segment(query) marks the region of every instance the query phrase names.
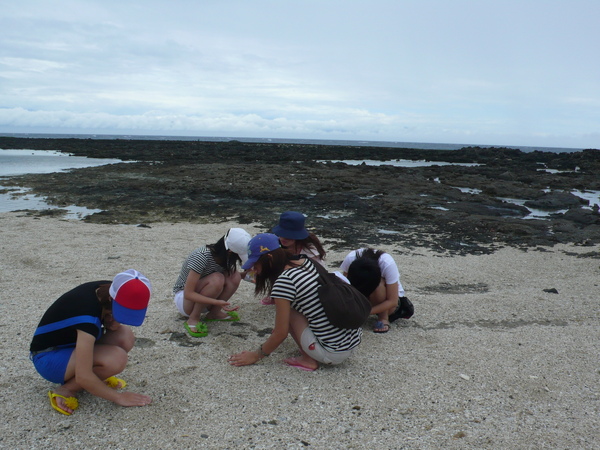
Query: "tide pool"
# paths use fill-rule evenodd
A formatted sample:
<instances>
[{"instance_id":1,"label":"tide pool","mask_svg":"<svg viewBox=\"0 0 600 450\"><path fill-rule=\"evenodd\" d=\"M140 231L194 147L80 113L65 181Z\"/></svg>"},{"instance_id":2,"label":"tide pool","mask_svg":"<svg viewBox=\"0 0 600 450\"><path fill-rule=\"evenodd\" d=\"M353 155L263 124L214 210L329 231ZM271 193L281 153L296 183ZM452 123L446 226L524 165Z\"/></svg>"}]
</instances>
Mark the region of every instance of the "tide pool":
<instances>
[{"instance_id":1,"label":"tide pool","mask_svg":"<svg viewBox=\"0 0 600 450\"><path fill-rule=\"evenodd\" d=\"M2 179L8 177L29 174L40 174L51 173L80 168L99 166L109 164L121 163L123 161L116 159L107 159L80 157L55 151L35 150L26 150L0 149L0 212L4 212L24 210L67 209L66 217L78 219L100 211L72 205L61 208L47 204L43 197L31 194L28 188L2 186Z\"/></svg>"}]
</instances>

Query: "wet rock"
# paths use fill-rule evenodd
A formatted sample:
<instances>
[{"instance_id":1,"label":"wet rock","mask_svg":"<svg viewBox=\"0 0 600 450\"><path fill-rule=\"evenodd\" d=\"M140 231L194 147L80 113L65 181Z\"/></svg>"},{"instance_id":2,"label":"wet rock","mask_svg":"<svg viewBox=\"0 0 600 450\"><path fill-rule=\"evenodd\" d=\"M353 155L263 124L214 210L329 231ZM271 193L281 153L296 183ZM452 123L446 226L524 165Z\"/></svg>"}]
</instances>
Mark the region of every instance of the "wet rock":
<instances>
[{"instance_id":1,"label":"wet rock","mask_svg":"<svg viewBox=\"0 0 600 450\"><path fill-rule=\"evenodd\" d=\"M592 210L588 209L580 208L571 208L564 214L564 218L566 219L582 225L600 225L600 215L596 212Z\"/></svg>"},{"instance_id":2,"label":"wet rock","mask_svg":"<svg viewBox=\"0 0 600 450\"><path fill-rule=\"evenodd\" d=\"M21 139L0 137L0 148L58 149L80 156L116 158L135 162L88 168L50 174L13 177L3 181L3 186L25 186L46 197L49 203L60 205L74 204L103 211L84 218L88 222L147 226L160 221L218 222L236 219L240 224L259 223L268 231L275 224L280 213L289 209L301 211L308 216L308 225L332 248L350 248L400 243L410 248L426 246L441 252L482 254L492 252L498 245L531 246L551 246L559 242L600 243L600 226L594 211L580 208L582 201L568 192L574 189L600 190L600 151L594 150L569 154L556 154L540 152L525 153L513 149L469 147L456 151L363 147L227 142L109 140L83 139ZM429 167L358 166L320 161L327 160L378 160L407 159L481 164L477 166L436 165ZM528 210L509 199L522 199L528 206L551 211L569 209L567 214L554 214L547 220L523 220ZM543 167L570 171L561 173L540 172L541 163ZM552 192L543 194L549 186Z\"/></svg>"},{"instance_id":3,"label":"wet rock","mask_svg":"<svg viewBox=\"0 0 600 450\"><path fill-rule=\"evenodd\" d=\"M529 200L524 203L527 207L531 208L554 211L553 210L567 209L582 205L587 205L588 202L568 192L559 192L554 191L547 193L545 193L538 198L533 200Z\"/></svg>"}]
</instances>

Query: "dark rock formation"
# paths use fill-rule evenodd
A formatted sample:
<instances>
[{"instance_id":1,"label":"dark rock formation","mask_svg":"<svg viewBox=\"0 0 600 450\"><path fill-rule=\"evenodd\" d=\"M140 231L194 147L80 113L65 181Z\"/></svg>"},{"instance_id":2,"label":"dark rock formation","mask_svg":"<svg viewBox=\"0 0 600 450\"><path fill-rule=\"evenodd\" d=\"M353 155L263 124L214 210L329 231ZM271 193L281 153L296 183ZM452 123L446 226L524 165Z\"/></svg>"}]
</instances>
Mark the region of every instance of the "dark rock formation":
<instances>
[{"instance_id":1,"label":"dark rock formation","mask_svg":"<svg viewBox=\"0 0 600 450\"><path fill-rule=\"evenodd\" d=\"M4 180L3 184L30 187L56 205L74 204L104 210L85 219L89 222L147 224L157 221L216 222L230 219L243 223L261 223L267 231L275 224L280 213L289 209L301 211L308 216L307 224L332 247L350 248L362 245L376 246L389 242L461 253L489 252L501 245L531 246L550 245L561 242L587 245L600 242L599 210L581 209L582 201L570 193L574 189L600 190L600 150L591 150L575 153L522 152L514 149L470 147L455 151L444 151L395 148L225 142L77 139L24 139L0 137L0 148L17 148L59 150L82 156L123 159L132 162L43 175L25 175ZM411 168L315 162L319 160L388 160L402 159L481 164L477 166L440 165ZM529 210L512 199L552 213L547 220L526 219Z\"/></svg>"}]
</instances>

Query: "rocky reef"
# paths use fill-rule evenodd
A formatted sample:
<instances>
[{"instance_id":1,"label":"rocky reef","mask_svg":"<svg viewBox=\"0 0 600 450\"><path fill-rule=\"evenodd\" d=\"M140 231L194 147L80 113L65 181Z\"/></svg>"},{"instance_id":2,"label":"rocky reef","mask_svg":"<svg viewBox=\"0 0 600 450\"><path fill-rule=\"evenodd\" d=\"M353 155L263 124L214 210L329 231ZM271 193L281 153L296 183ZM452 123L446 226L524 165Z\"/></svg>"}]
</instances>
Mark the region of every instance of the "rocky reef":
<instances>
[{"instance_id":1,"label":"rocky reef","mask_svg":"<svg viewBox=\"0 0 600 450\"><path fill-rule=\"evenodd\" d=\"M58 150L80 156L121 159L124 163L45 174L16 176L2 181L3 186L25 186L48 198L48 202L59 206L73 204L103 210L85 218L90 222L135 224L162 221L218 222L226 220L259 224L268 230L275 224L282 210L299 210L308 216L307 223L330 247L376 246L392 242L416 248L423 246L457 254L490 252L504 244L526 248L564 243L590 245L600 243L600 217L597 205L591 205L577 192L600 191L600 151L592 149L574 153L524 152L515 149L469 147L452 151L350 146L228 142L78 139L45 139L0 137L0 148ZM416 167L361 164L350 165L336 160L377 161L403 160L426 161L436 164ZM530 209L548 212L543 218L531 218Z\"/></svg>"}]
</instances>

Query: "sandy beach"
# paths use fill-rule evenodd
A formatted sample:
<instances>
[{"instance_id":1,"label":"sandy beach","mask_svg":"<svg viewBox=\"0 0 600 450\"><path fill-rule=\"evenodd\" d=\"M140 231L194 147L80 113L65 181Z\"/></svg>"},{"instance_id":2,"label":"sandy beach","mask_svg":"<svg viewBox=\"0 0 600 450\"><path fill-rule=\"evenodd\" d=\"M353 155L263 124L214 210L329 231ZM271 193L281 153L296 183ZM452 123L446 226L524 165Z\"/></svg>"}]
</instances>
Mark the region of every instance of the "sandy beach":
<instances>
[{"instance_id":1,"label":"sandy beach","mask_svg":"<svg viewBox=\"0 0 600 450\"><path fill-rule=\"evenodd\" d=\"M227 363L228 354L260 346L273 325L274 311L253 296L253 285L244 282L232 300L241 307L241 322L211 324L209 337L197 339L188 336L172 302L171 290L184 257L197 246L217 241L228 228L239 224L152 223L150 227L94 224L15 212L0 214L0 286L3 420L0 426L0 448L356 448L600 448L600 329L599 322L600 246L560 245L527 249L502 248L488 255L445 256L423 248L381 247L393 255L401 271L403 284L417 311L413 319L395 322L387 335L372 334L373 317L366 325L363 340L356 355L342 365L307 373L283 365L282 359L297 353L290 338L272 356L251 367L234 368ZM43 312L62 293L83 282L108 278L131 267L149 276L154 288L146 322L134 331L138 339L122 377L129 383L126 389L152 396L153 404L142 408L124 408L82 392L79 396L80 408L69 418L51 409L46 394L54 386L40 377L27 357L31 336ZM328 253L328 270L336 270L348 249ZM242 224L251 234L267 230Z\"/></svg>"}]
</instances>

